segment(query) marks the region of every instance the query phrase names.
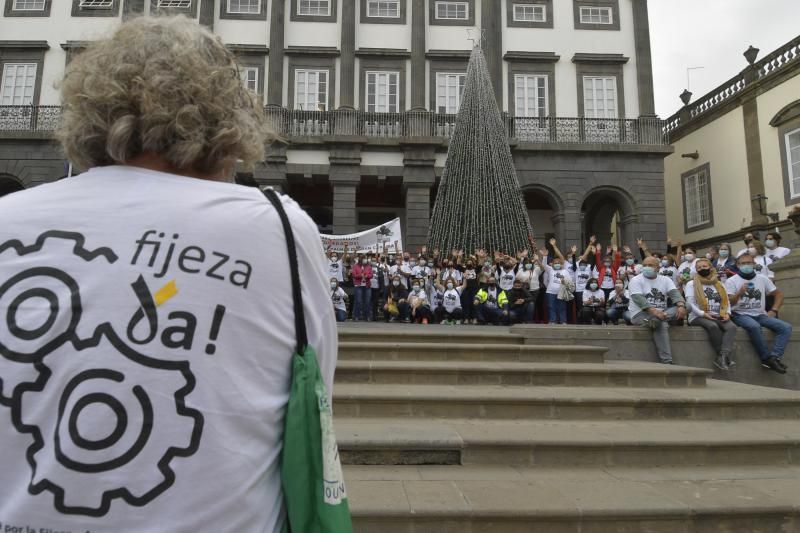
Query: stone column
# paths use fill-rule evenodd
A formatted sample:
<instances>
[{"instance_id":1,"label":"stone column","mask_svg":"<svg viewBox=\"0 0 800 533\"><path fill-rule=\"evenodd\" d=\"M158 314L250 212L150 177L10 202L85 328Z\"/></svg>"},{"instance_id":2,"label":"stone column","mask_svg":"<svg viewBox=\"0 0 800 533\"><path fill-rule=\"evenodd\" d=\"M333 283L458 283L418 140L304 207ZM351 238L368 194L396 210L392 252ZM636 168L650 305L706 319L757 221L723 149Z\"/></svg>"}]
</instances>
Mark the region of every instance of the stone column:
<instances>
[{"instance_id":1,"label":"stone column","mask_svg":"<svg viewBox=\"0 0 800 533\"><path fill-rule=\"evenodd\" d=\"M215 4L216 4L215 0L202 0L201 2L199 16L199 23L205 26L209 29L213 31L214 24Z\"/></svg>"},{"instance_id":2,"label":"stone column","mask_svg":"<svg viewBox=\"0 0 800 533\"><path fill-rule=\"evenodd\" d=\"M426 50L426 16L427 16L425 0L412 0L411 18L412 22L411 67L411 109L420 110L427 109L426 102L426 60L425 56Z\"/></svg>"},{"instance_id":3,"label":"stone column","mask_svg":"<svg viewBox=\"0 0 800 533\"><path fill-rule=\"evenodd\" d=\"M582 242L582 232L583 234L581 209L573 205L566 205L561 216L561 242L566 243L577 243ZM608 242L608 234L600 242L604 244ZM602 235L598 235L598 239L601 239Z\"/></svg>"},{"instance_id":4,"label":"stone column","mask_svg":"<svg viewBox=\"0 0 800 533\"><path fill-rule=\"evenodd\" d=\"M403 186L405 198L405 208L404 249L417 252L421 247L426 245L430 225L431 209L431 189L435 183L435 151L440 142L424 142L401 144L404 153Z\"/></svg>"},{"instance_id":5,"label":"stone column","mask_svg":"<svg viewBox=\"0 0 800 533\"><path fill-rule=\"evenodd\" d=\"M761 214L758 200L751 200L756 196L765 194L764 172L761 149L759 126L759 119L756 93L752 93L742 104L744 130L749 190L751 201L751 214L752 218L751 225L769 224L769 220L766 216Z\"/></svg>"},{"instance_id":6,"label":"stone column","mask_svg":"<svg viewBox=\"0 0 800 533\"><path fill-rule=\"evenodd\" d=\"M501 2L494 0L481 0L481 27L485 41L482 45L498 107L503 112L503 91L502 72L503 62L501 16L503 7Z\"/></svg>"},{"instance_id":7,"label":"stone column","mask_svg":"<svg viewBox=\"0 0 800 533\"><path fill-rule=\"evenodd\" d=\"M639 101L639 116L656 116L654 100L652 59L651 51L648 10L647 0L633 0L634 41L636 54L637 84Z\"/></svg>"},{"instance_id":8,"label":"stone column","mask_svg":"<svg viewBox=\"0 0 800 533\"><path fill-rule=\"evenodd\" d=\"M329 159L330 166L329 179L333 189L333 234L345 234L354 233L357 228L356 198L358 186L361 180L360 170L361 158L361 143L330 143L329 148L330 152Z\"/></svg>"},{"instance_id":9,"label":"stone column","mask_svg":"<svg viewBox=\"0 0 800 533\"><path fill-rule=\"evenodd\" d=\"M356 0L343 0L341 12L342 19L341 30L341 35L340 78L340 107L345 108L354 108L355 66L355 36Z\"/></svg>"},{"instance_id":10,"label":"stone column","mask_svg":"<svg viewBox=\"0 0 800 533\"><path fill-rule=\"evenodd\" d=\"M770 268L775 274L774 282L778 288L783 293L784 299L784 303L780 310L780 318L792 324L800 324L800 249L794 249L792 254L771 265Z\"/></svg>"},{"instance_id":11,"label":"stone column","mask_svg":"<svg viewBox=\"0 0 800 533\"><path fill-rule=\"evenodd\" d=\"M267 85L267 103L270 105L279 106L283 106L283 92L284 49L285 15L285 2L288 0L274 0L271 2L270 23L269 56L268 61L269 71L268 73L269 77Z\"/></svg>"}]
</instances>

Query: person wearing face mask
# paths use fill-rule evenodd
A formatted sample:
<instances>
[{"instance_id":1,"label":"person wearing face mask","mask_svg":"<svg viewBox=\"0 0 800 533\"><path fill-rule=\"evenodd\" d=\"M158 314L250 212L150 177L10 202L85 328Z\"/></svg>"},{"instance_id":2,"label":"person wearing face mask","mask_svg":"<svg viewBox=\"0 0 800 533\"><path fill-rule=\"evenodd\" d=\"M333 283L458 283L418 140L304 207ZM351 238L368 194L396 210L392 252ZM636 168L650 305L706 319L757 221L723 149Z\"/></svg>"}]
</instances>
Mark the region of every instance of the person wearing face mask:
<instances>
[{"instance_id":1,"label":"person wearing face mask","mask_svg":"<svg viewBox=\"0 0 800 533\"><path fill-rule=\"evenodd\" d=\"M625 284L627 286L630 280L638 274L636 270L637 265L636 260L631 250L628 246L623 246L623 261L618 270L616 280L622 280Z\"/></svg>"},{"instance_id":2,"label":"person wearing face mask","mask_svg":"<svg viewBox=\"0 0 800 533\"><path fill-rule=\"evenodd\" d=\"M787 368L783 361L783 357L792 333L792 325L777 318L777 314L784 301L783 296L770 279L756 272L754 258L748 254L744 254L737 259L738 273L727 280L726 287L732 308L732 321L746 331L761 361L763 367L782 374L786 373ZM762 328L767 328L775 333L773 346L770 348L764 338ZM766 296L774 296L773 309L766 311Z\"/></svg>"},{"instance_id":3,"label":"person wearing face mask","mask_svg":"<svg viewBox=\"0 0 800 533\"><path fill-rule=\"evenodd\" d=\"M598 243L595 246L595 253L597 269L597 278L601 289L606 295L606 300L614 288L617 278L618 271L621 264L621 255L615 244L611 248L614 254L607 254L604 258L601 256L602 248L602 244Z\"/></svg>"},{"instance_id":4,"label":"person wearing face mask","mask_svg":"<svg viewBox=\"0 0 800 533\"><path fill-rule=\"evenodd\" d=\"M679 282L679 286L682 287L696 275L696 269L695 265L697 260L696 251L694 247L689 246L684 248L683 247L682 261L678 267Z\"/></svg>"},{"instance_id":5,"label":"person wearing face mask","mask_svg":"<svg viewBox=\"0 0 800 533\"><path fill-rule=\"evenodd\" d=\"M591 324L602 325L605 319L605 293L600 288L598 282L594 277L588 281L586 289L582 295L583 300L582 313L582 318L585 324Z\"/></svg>"},{"instance_id":6,"label":"person wearing face mask","mask_svg":"<svg viewBox=\"0 0 800 533\"><path fill-rule=\"evenodd\" d=\"M411 310L411 318L414 323L428 324L433 318L429 297L424 287L424 280L420 279L415 279L412 283L412 290L409 295L409 302Z\"/></svg>"},{"instance_id":7,"label":"person wearing face mask","mask_svg":"<svg viewBox=\"0 0 800 533\"><path fill-rule=\"evenodd\" d=\"M345 322L347 319L347 311L346 302L348 298L344 290L339 285L338 280L334 277L330 277L331 298L337 323L338 322Z\"/></svg>"},{"instance_id":8,"label":"person wearing face mask","mask_svg":"<svg viewBox=\"0 0 800 533\"><path fill-rule=\"evenodd\" d=\"M514 281L516 277L517 269L517 264L513 259L507 256L503 256L503 262L497 270L495 276L498 281L498 285L502 291L508 291L512 289Z\"/></svg>"},{"instance_id":9,"label":"person wearing face mask","mask_svg":"<svg viewBox=\"0 0 800 533\"><path fill-rule=\"evenodd\" d=\"M371 321L376 321L378 316L378 309L382 307L383 300L385 299L385 292L387 283L388 269L385 258L380 258L376 256L371 256L370 263L374 274L370 286L371 299L370 318Z\"/></svg>"},{"instance_id":10,"label":"person wearing face mask","mask_svg":"<svg viewBox=\"0 0 800 533\"><path fill-rule=\"evenodd\" d=\"M503 313L509 326L517 323L532 322L533 314L533 299L530 293L526 288L522 280L515 279L510 290L506 292L509 304L507 309Z\"/></svg>"},{"instance_id":11,"label":"person wearing face mask","mask_svg":"<svg viewBox=\"0 0 800 533\"><path fill-rule=\"evenodd\" d=\"M374 275L372 267L367 256L362 256L352 268L351 275L355 289L353 316L354 321L366 321L369 319L371 295L371 281Z\"/></svg>"},{"instance_id":12,"label":"person wearing face mask","mask_svg":"<svg viewBox=\"0 0 800 533\"><path fill-rule=\"evenodd\" d=\"M737 331L737 326L730 320L731 308L727 291L717 275L717 271L713 269L711 261L706 259L699 259L696 264L697 274L685 287L685 294L689 311L689 325L702 327L706 330L713 348L718 355L714 362L715 366L722 370L728 371L735 363L731 358Z\"/></svg>"},{"instance_id":13,"label":"person wearing face mask","mask_svg":"<svg viewBox=\"0 0 800 533\"><path fill-rule=\"evenodd\" d=\"M629 317L627 317L629 302L629 293L626 289L622 280L617 280L614 291L610 294L606 304L606 322L617 326L620 318L625 319L627 323Z\"/></svg>"},{"instance_id":14,"label":"person wearing face mask","mask_svg":"<svg viewBox=\"0 0 800 533\"><path fill-rule=\"evenodd\" d=\"M718 251L718 258L712 262L712 266L717 272L720 282L725 283L729 277L736 274L736 261L732 256L731 245L727 243L719 244Z\"/></svg>"},{"instance_id":15,"label":"person wearing face mask","mask_svg":"<svg viewBox=\"0 0 800 533\"><path fill-rule=\"evenodd\" d=\"M464 288L462 289L461 298L462 310L464 314L464 322L477 324L477 310L474 304L475 296L479 290L478 273L475 267L477 263L474 256L470 256L467 260L462 272L461 271Z\"/></svg>"},{"instance_id":16,"label":"person wearing face mask","mask_svg":"<svg viewBox=\"0 0 800 533\"><path fill-rule=\"evenodd\" d=\"M666 254L662 256L654 255L659 261L660 266L659 271L659 275L667 277L673 280L677 287L679 284L679 278L678 269L673 255L669 254Z\"/></svg>"},{"instance_id":17,"label":"person wearing face mask","mask_svg":"<svg viewBox=\"0 0 800 533\"><path fill-rule=\"evenodd\" d=\"M774 279L774 274L769 267L773 262L767 255L767 251L765 245L755 238L750 244L747 250L748 255L752 256L754 260L754 266L756 273L763 275L771 279ZM767 307L768 311L771 308L770 303L772 302L768 302Z\"/></svg>"},{"instance_id":18,"label":"person wearing face mask","mask_svg":"<svg viewBox=\"0 0 800 533\"><path fill-rule=\"evenodd\" d=\"M460 324L464 316L461 301L461 296L466 284L458 286L455 278L450 277L442 284L437 282L436 287L437 291L441 294L440 301L436 307L434 313L436 323L456 325Z\"/></svg>"},{"instance_id":19,"label":"person wearing face mask","mask_svg":"<svg viewBox=\"0 0 800 533\"><path fill-rule=\"evenodd\" d=\"M344 265L345 261L337 251L330 251L329 255L328 270L329 277L335 278L339 283L343 282L345 278ZM344 249L343 258L349 259L347 252L347 247L345 244Z\"/></svg>"},{"instance_id":20,"label":"person wearing face mask","mask_svg":"<svg viewBox=\"0 0 800 533\"><path fill-rule=\"evenodd\" d=\"M392 278L388 292L387 301L384 307L384 317L390 322L394 322L401 320L404 322L410 322L410 309L408 301L409 294L400 276L397 275Z\"/></svg>"},{"instance_id":21,"label":"person wearing face mask","mask_svg":"<svg viewBox=\"0 0 800 533\"><path fill-rule=\"evenodd\" d=\"M530 315L525 318L525 323L532 323L536 302L539 296L540 286L540 277L542 273L542 269L537 255L534 255L533 258L524 258L523 268L517 273L516 280L521 282L523 286L528 292L531 298L531 304L529 308Z\"/></svg>"},{"instance_id":22,"label":"person wearing face mask","mask_svg":"<svg viewBox=\"0 0 800 533\"><path fill-rule=\"evenodd\" d=\"M753 241L756 239L753 233L748 233L744 235L743 240L744 244L744 248L738 251L736 257L737 259L746 253L749 253L748 249Z\"/></svg>"},{"instance_id":23,"label":"person wearing face mask","mask_svg":"<svg viewBox=\"0 0 800 533\"><path fill-rule=\"evenodd\" d=\"M490 277L485 285L476 294L474 302L477 312L478 322L481 324L492 324L497 325L503 315L503 311L506 311L508 307L508 299L506 293L498 288L494 277Z\"/></svg>"},{"instance_id":24,"label":"person wearing face mask","mask_svg":"<svg viewBox=\"0 0 800 533\"><path fill-rule=\"evenodd\" d=\"M577 255L577 246L572 246L571 261L568 262L568 270L572 276L575 287L574 297L575 307L575 315L578 323L583 323L583 315L582 311L583 299L583 294L590 279L597 278L597 272L594 266L594 248L590 243L587 247L583 255L579 257Z\"/></svg>"},{"instance_id":25,"label":"person wearing face mask","mask_svg":"<svg viewBox=\"0 0 800 533\"><path fill-rule=\"evenodd\" d=\"M668 330L670 320L682 320L686 315L686 307L684 299L670 278L658 275L659 263L655 257L648 257L643 262L642 273L633 278L629 284L630 300L629 307L632 324L646 326L652 330L654 343L660 363L672 364L672 353ZM668 306L669 301L673 303L672 307Z\"/></svg>"},{"instance_id":26,"label":"person wearing face mask","mask_svg":"<svg viewBox=\"0 0 800 533\"><path fill-rule=\"evenodd\" d=\"M548 310L548 322L551 324L567 324L567 308L566 291L571 297L574 290L574 284L570 274L564 267L564 260L556 256L553 260L551 265L545 265L544 270L544 281L546 289L546 299ZM547 250L542 250L541 253L545 254Z\"/></svg>"},{"instance_id":27,"label":"person wearing face mask","mask_svg":"<svg viewBox=\"0 0 800 533\"><path fill-rule=\"evenodd\" d=\"M780 234L776 232L771 232L766 234L764 242L766 250L766 255L771 261L775 262L787 256L791 253L791 249L780 246L781 240L782 238Z\"/></svg>"}]
</instances>

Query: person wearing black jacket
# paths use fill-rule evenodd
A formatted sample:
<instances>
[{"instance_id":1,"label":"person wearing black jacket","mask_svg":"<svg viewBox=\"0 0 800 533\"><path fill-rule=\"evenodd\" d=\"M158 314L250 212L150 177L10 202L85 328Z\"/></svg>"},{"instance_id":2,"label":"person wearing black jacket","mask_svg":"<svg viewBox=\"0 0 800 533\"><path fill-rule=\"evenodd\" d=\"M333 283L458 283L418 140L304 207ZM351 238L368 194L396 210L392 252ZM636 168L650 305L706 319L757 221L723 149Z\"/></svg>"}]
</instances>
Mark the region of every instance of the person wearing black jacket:
<instances>
[{"instance_id":1,"label":"person wearing black jacket","mask_svg":"<svg viewBox=\"0 0 800 533\"><path fill-rule=\"evenodd\" d=\"M408 291L405 286L401 281L401 277L397 275L392 278L388 293L388 297L384 309L384 316L386 321L393 322L400 320L404 322L410 322L409 314Z\"/></svg>"},{"instance_id":2,"label":"person wearing black jacket","mask_svg":"<svg viewBox=\"0 0 800 533\"><path fill-rule=\"evenodd\" d=\"M503 312L508 325L512 325L516 323L522 323L528 321L532 321L533 311L533 299L529 291L524 287L521 280L515 278L512 289L507 292L509 306L507 310Z\"/></svg>"}]
</instances>

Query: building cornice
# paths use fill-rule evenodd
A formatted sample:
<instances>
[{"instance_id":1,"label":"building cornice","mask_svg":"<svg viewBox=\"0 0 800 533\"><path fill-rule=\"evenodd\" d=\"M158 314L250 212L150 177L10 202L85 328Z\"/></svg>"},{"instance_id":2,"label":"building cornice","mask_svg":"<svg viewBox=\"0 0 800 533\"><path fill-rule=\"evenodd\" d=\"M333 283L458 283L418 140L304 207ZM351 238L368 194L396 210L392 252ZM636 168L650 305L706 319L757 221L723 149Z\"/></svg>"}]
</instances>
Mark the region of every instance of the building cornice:
<instances>
[{"instance_id":1,"label":"building cornice","mask_svg":"<svg viewBox=\"0 0 800 533\"><path fill-rule=\"evenodd\" d=\"M626 64L630 59L622 54L596 53L576 53L572 58L572 63L588 63L611 64Z\"/></svg>"},{"instance_id":2,"label":"building cornice","mask_svg":"<svg viewBox=\"0 0 800 533\"><path fill-rule=\"evenodd\" d=\"M227 44L226 47L231 51L235 53L263 54L265 55L269 53L269 47L264 45L246 44Z\"/></svg>"},{"instance_id":3,"label":"building cornice","mask_svg":"<svg viewBox=\"0 0 800 533\"><path fill-rule=\"evenodd\" d=\"M555 54L554 52L537 52L515 51L508 51L503 57L504 60L509 61L548 63L555 63L560 60L560 56Z\"/></svg>"},{"instance_id":4,"label":"building cornice","mask_svg":"<svg viewBox=\"0 0 800 533\"><path fill-rule=\"evenodd\" d=\"M23 49L27 50L36 49L42 49L46 50L50 49L48 42L43 40L0 40L0 49Z\"/></svg>"},{"instance_id":5,"label":"building cornice","mask_svg":"<svg viewBox=\"0 0 800 533\"><path fill-rule=\"evenodd\" d=\"M429 50L425 55L426 59L442 60L442 59L446 60L459 59L468 60L471 54L471 50Z\"/></svg>"},{"instance_id":6,"label":"building cornice","mask_svg":"<svg viewBox=\"0 0 800 533\"><path fill-rule=\"evenodd\" d=\"M290 46L284 49L285 56L313 56L318 57L322 56L331 57L337 57L341 55L340 50L335 47L323 47L319 46L315 47L300 47Z\"/></svg>"},{"instance_id":7,"label":"building cornice","mask_svg":"<svg viewBox=\"0 0 800 533\"><path fill-rule=\"evenodd\" d=\"M394 58L411 58L411 52L404 49L380 48L361 48L355 51L355 57L371 57Z\"/></svg>"},{"instance_id":8,"label":"building cornice","mask_svg":"<svg viewBox=\"0 0 800 533\"><path fill-rule=\"evenodd\" d=\"M85 49L89 45L91 41L76 41L68 40L67 42L59 44L61 48L66 51L66 50Z\"/></svg>"}]
</instances>

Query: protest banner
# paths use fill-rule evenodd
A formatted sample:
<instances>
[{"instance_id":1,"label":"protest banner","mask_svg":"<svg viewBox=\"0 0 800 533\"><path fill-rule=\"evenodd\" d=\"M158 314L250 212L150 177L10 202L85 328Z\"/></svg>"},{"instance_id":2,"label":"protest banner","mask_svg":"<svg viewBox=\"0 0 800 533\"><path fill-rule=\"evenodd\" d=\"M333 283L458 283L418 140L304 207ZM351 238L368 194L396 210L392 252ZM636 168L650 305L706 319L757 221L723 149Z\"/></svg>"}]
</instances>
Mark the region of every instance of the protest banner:
<instances>
[{"instance_id":1,"label":"protest banner","mask_svg":"<svg viewBox=\"0 0 800 533\"><path fill-rule=\"evenodd\" d=\"M343 252L346 245L348 251L356 253L379 252L396 253L396 247L403 251L401 223L399 217L377 227L356 233L345 235L320 235L324 250Z\"/></svg>"}]
</instances>

